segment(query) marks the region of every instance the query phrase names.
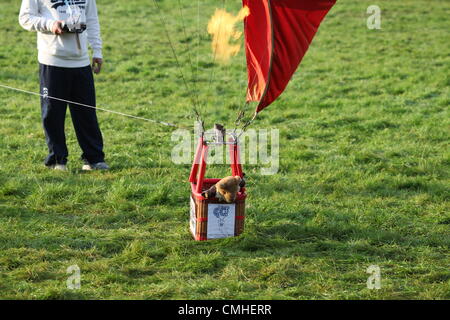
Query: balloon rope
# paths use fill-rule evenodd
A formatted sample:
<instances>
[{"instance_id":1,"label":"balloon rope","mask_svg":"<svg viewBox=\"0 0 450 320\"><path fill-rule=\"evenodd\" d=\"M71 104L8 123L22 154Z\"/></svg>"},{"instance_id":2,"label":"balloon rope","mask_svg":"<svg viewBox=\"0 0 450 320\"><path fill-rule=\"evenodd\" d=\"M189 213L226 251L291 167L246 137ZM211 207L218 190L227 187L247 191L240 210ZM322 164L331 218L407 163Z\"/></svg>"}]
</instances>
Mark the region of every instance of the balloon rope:
<instances>
[{"instance_id":1,"label":"balloon rope","mask_svg":"<svg viewBox=\"0 0 450 320\"><path fill-rule=\"evenodd\" d=\"M191 70L193 81L194 90L193 94L194 94L197 105L198 106L200 106L199 99L199 94L198 90L197 79L195 78L194 80L194 75L195 71L192 59L191 48L190 44L189 44L187 32L186 27L185 17L183 12L183 8L181 4L181 0L178 0L178 4L179 8L183 31L184 36L186 45L186 49L188 53L188 60Z\"/></svg>"},{"instance_id":2,"label":"balloon rope","mask_svg":"<svg viewBox=\"0 0 450 320\"><path fill-rule=\"evenodd\" d=\"M0 88L2 88L31 95L40 96L40 97L63 102L76 106L89 108L97 110L130 118L149 122L166 126L177 128L181 128L183 127L168 122L160 121L146 118L127 114L120 112L97 107L80 103L51 96L30 91L12 87L0 84Z\"/></svg>"},{"instance_id":3,"label":"balloon rope","mask_svg":"<svg viewBox=\"0 0 450 320\"><path fill-rule=\"evenodd\" d=\"M214 49L212 63L212 68L211 72L208 86L207 93L209 93L211 89L212 83L215 78L215 70L214 66L217 58L217 54L219 42L218 40ZM221 34L223 27L223 18L220 20L218 34L218 39L220 39ZM222 0L223 3L222 10L225 10L226 8L226 0Z\"/></svg>"},{"instance_id":4,"label":"balloon rope","mask_svg":"<svg viewBox=\"0 0 450 320\"><path fill-rule=\"evenodd\" d=\"M169 32L167 28L167 21L164 14L162 12L157 0L153 0L155 6L158 12L158 16L163 26L166 37L170 46L177 65L179 71L182 79L187 91L189 92L189 96L193 104L193 111L196 117L197 122L202 123L202 129L202 135L204 131L203 121L200 112L198 111L198 107L195 101L192 96L192 91L191 91L184 74L177 54L173 43L170 36Z\"/></svg>"}]
</instances>

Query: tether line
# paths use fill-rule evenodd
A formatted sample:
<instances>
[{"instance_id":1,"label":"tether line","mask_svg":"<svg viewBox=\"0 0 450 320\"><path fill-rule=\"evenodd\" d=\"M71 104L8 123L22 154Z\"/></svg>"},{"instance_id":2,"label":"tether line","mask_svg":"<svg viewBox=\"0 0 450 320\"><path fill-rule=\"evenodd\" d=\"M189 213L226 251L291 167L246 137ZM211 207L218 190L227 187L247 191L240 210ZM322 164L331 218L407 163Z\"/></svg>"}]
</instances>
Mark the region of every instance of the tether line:
<instances>
[{"instance_id":1,"label":"tether line","mask_svg":"<svg viewBox=\"0 0 450 320\"><path fill-rule=\"evenodd\" d=\"M77 102L63 99L55 97L34 92L17 88L12 87L0 84L0 87L6 89L31 95L38 96L49 99L63 102L74 105L93 109L130 118L144 121L162 125L177 128L183 128L179 126L172 123L156 120L146 118L132 115L116 111L106 109Z\"/></svg>"}]
</instances>

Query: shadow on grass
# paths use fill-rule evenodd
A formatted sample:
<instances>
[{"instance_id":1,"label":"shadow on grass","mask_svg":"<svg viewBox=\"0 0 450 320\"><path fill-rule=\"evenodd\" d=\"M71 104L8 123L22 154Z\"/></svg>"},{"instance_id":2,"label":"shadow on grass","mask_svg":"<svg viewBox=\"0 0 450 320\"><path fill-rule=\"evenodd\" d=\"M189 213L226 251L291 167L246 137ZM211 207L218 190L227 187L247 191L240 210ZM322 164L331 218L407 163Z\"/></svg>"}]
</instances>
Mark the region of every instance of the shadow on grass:
<instances>
[{"instance_id":1,"label":"shadow on grass","mask_svg":"<svg viewBox=\"0 0 450 320\"><path fill-rule=\"evenodd\" d=\"M433 250L433 255L444 257L446 248L450 245L449 239L446 240L443 232L430 233L425 236L419 237L413 234L409 234L393 231L342 225L321 227L317 226L310 226L294 223L283 223L275 225L255 227L245 233L241 237L225 240L232 243L224 243L220 248L229 255L245 256L250 253L252 257L270 258L275 259L279 258L300 257L315 259L320 258L331 259L335 261L360 261L365 263L369 261L418 261L419 257L416 252Z\"/></svg>"},{"instance_id":2,"label":"shadow on grass","mask_svg":"<svg viewBox=\"0 0 450 320\"><path fill-rule=\"evenodd\" d=\"M377 258L414 260L411 250L417 247L426 247L443 248L450 244L439 230L426 233L426 236L418 236L414 232L402 231L393 229L387 230L374 226L350 223L345 215L340 217L338 212L327 214L336 218L314 225L315 214L302 215L301 221L285 222L288 217L299 216L294 212L286 212L276 216L284 220L279 222L272 217L258 219L258 223L248 224L246 230L241 237L199 243L191 240L186 227L186 235L177 238L173 235L179 235L179 229L159 237L161 249L165 252L162 257L155 260L161 262L167 255L166 249L175 245L194 254L216 250L226 255L248 255L264 257L282 257L294 255L309 257L325 256L339 259L356 258L366 260ZM34 237L29 232L25 232L23 237L0 236L0 249L4 250L24 247L38 249L57 250L63 247L76 250L86 250L95 249L103 258L123 253L129 243L136 239L132 236L126 236L122 234L115 234L113 229L125 228L142 225L152 220L151 216L130 212L94 217L90 215L82 215L33 212L27 209L0 205L0 216L6 219L15 219L18 224L29 225ZM179 217L172 216L172 227L180 224ZM54 230L52 232L45 232L41 235L43 227ZM139 240L150 242L151 235ZM162 230L164 222L157 219L152 223L161 223ZM445 226L448 220L444 221L440 226ZM113 231L106 235L105 231ZM96 234L95 230L103 231ZM186 214L186 226L188 220Z\"/></svg>"},{"instance_id":3,"label":"shadow on grass","mask_svg":"<svg viewBox=\"0 0 450 320\"><path fill-rule=\"evenodd\" d=\"M92 230L88 231L83 229L87 225L81 216L34 212L24 208L9 207L0 205L0 216L13 222L11 225L28 226L21 236L19 230L16 237L0 234L0 250L4 250L18 248L25 248L55 250L66 248L77 250L87 250L96 248L104 255L119 253L125 248L127 241L132 239L122 235L108 237L100 236L93 233Z\"/></svg>"}]
</instances>

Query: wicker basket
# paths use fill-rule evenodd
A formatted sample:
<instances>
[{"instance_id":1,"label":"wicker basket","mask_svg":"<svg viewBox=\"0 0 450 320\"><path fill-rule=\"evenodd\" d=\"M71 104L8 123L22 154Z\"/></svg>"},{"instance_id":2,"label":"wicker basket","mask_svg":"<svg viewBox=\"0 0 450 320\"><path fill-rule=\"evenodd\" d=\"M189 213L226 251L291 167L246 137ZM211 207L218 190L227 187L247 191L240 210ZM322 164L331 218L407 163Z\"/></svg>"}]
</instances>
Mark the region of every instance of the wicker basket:
<instances>
[{"instance_id":1,"label":"wicker basket","mask_svg":"<svg viewBox=\"0 0 450 320\"><path fill-rule=\"evenodd\" d=\"M208 146L201 137L190 175L191 188L190 211L190 231L195 240L200 241L227 238L241 235L244 230L246 193L245 188L241 188L234 203L221 202L217 198L209 199L202 196L202 192L207 190L221 179L205 179L206 167L206 158L208 151ZM239 160L240 159L238 142L230 144L231 165L232 175L243 177L242 167Z\"/></svg>"}]
</instances>

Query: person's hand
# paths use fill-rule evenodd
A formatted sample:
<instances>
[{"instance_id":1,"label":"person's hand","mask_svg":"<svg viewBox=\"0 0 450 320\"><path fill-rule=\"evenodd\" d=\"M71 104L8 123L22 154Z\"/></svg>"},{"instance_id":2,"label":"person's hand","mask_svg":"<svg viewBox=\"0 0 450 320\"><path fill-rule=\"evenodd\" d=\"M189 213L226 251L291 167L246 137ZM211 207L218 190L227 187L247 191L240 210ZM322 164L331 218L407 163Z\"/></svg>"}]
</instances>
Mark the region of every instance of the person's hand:
<instances>
[{"instance_id":1,"label":"person's hand","mask_svg":"<svg viewBox=\"0 0 450 320\"><path fill-rule=\"evenodd\" d=\"M94 57L92 61L92 69L95 74L99 74L101 70L103 62L103 59Z\"/></svg>"},{"instance_id":2,"label":"person's hand","mask_svg":"<svg viewBox=\"0 0 450 320\"><path fill-rule=\"evenodd\" d=\"M58 20L53 23L51 31L53 34L60 35L64 33L63 28L63 21Z\"/></svg>"}]
</instances>

